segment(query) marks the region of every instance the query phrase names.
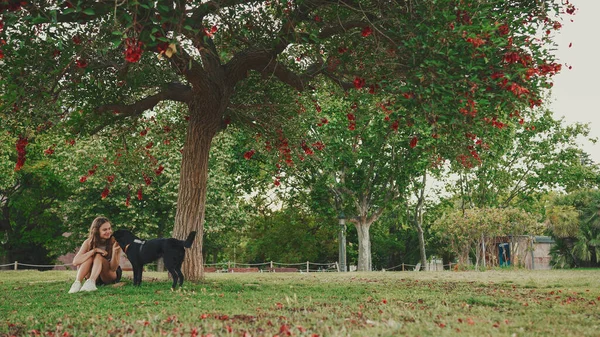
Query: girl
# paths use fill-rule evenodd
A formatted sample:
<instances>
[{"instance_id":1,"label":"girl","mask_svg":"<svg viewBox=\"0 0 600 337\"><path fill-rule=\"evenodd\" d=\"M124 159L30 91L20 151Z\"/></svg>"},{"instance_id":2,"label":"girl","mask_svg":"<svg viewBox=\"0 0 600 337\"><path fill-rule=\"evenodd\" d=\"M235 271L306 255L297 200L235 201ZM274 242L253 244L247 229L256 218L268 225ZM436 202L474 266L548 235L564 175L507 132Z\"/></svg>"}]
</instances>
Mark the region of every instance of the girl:
<instances>
[{"instance_id":1,"label":"girl","mask_svg":"<svg viewBox=\"0 0 600 337\"><path fill-rule=\"evenodd\" d=\"M119 265L121 249L117 242L112 236L113 231L110 221L104 217L97 217L92 223L89 232L89 236L83 243L79 251L73 260L73 265L78 267L75 281L70 288L69 293L75 293L81 291L96 291L96 285L115 283L120 282L122 271ZM81 282L84 278L88 279L82 286Z\"/></svg>"}]
</instances>

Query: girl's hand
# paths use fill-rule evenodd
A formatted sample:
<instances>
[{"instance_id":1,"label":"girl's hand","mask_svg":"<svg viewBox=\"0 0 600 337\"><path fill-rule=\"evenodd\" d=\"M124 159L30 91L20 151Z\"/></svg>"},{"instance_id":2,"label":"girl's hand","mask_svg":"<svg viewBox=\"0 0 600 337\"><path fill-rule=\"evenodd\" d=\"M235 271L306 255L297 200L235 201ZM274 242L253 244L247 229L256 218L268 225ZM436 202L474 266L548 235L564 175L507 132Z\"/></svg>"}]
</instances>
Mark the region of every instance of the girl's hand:
<instances>
[{"instance_id":1,"label":"girl's hand","mask_svg":"<svg viewBox=\"0 0 600 337\"><path fill-rule=\"evenodd\" d=\"M108 253L104 250L99 248L95 248L94 250L96 254L101 254L102 256L106 256Z\"/></svg>"},{"instance_id":2,"label":"girl's hand","mask_svg":"<svg viewBox=\"0 0 600 337\"><path fill-rule=\"evenodd\" d=\"M113 246L113 254L119 252L121 249L120 244L119 246L118 242L115 241L114 245Z\"/></svg>"}]
</instances>

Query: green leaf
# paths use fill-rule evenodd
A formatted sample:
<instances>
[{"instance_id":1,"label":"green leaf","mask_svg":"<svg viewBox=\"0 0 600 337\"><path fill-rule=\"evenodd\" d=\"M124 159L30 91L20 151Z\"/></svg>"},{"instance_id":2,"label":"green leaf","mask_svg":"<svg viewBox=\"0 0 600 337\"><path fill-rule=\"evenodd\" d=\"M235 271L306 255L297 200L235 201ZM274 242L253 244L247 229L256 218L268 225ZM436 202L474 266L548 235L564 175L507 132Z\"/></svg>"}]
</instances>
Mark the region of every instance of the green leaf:
<instances>
[{"instance_id":1,"label":"green leaf","mask_svg":"<svg viewBox=\"0 0 600 337\"><path fill-rule=\"evenodd\" d=\"M83 13L87 15L95 15L95 11L91 8L87 8L83 10Z\"/></svg>"}]
</instances>

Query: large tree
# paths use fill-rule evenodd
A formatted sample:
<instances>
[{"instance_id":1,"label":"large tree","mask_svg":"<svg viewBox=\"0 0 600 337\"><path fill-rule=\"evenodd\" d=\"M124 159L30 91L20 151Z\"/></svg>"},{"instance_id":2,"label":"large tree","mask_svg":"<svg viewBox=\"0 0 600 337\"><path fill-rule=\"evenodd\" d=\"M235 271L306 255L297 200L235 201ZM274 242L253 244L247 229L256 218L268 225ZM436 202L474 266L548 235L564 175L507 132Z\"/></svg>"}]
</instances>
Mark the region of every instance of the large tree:
<instances>
[{"instance_id":1,"label":"large tree","mask_svg":"<svg viewBox=\"0 0 600 337\"><path fill-rule=\"evenodd\" d=\"M182 238L191 230L203 231L209 150L214 135L230 123L271 131L283 130L288 118L303 109L279 109L277 103L293 101L288 90L309 91L317 77L327 77L348 91L348 95L385 94L384 108L404 129L419 124L418 137L439 137L441 146L461 149L462 153L455 157L466 165L478 159L477 142L484 129L501 129L527 116L527 106L539 104L544 89L550 86L548 78L561 69L547 47L552 46L551 32L561 26L557 16L564 10L572 14L575 8L556 5L554 0L532 1L477 0L407 1L265 1L231 0L196 2L158 0L154 1L29 1L8 0L2 2L2 34L0 83L2 92L1 125L20 139L18 168L24 164L27 142L34 142L35 134L54 127L73 138L91 134L114 136L121 131L130 133L160 102L167 100L182 102L187 110L177 123L186 129L182 158L174 236ZM201 235L187 256L184 272L190 280L202 277ZM274 136L284 157L295 151L302 151L300 139Z\"/></svg>"}]
</instances>

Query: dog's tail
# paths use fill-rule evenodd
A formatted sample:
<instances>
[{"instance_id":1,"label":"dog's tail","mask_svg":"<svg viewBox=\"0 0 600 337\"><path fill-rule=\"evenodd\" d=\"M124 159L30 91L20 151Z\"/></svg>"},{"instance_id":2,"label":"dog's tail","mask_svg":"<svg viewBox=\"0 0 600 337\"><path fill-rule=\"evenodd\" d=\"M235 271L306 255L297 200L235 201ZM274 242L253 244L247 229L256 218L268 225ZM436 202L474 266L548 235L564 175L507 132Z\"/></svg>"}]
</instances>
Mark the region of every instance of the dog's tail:
<instances>
[{"instance_id":1,"label":"dog's tail","mask_svg":"<svg viewBox=\"0 0 600 337\"><path fill-rule=\"evenodd\" d=\"M189 248L191 247L196 235L196 231L191 231L188 236L183 245L184 245L185 248Z\"/></svg>"}]
</instances>

